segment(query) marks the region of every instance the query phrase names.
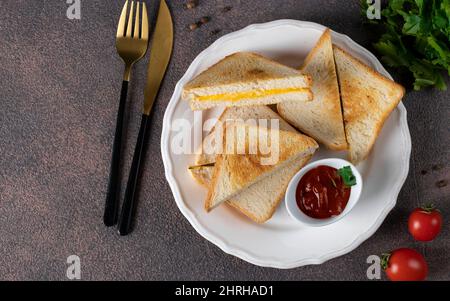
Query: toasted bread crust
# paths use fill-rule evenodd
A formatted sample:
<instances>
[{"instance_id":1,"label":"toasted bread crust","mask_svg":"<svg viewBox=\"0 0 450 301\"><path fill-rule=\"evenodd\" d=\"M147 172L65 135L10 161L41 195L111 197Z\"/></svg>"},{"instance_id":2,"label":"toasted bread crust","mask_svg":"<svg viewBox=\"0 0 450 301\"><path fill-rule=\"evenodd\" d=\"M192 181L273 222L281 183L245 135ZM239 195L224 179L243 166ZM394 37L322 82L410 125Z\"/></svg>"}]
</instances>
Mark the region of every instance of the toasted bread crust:
<instances>
[{"instance_id":1,"label":"toasted bread crust","mask_svg":"<svg viewBox=\"0 0 450 301\"><path fill-rule=\"evenodd\" d=\"M214 174L205 204L205 209L208 211L222 202L230 199L244 189L267 176L274 170L278 168L282 168L293 160L296 156L301 155L306 156L312 154L318 147L316 141L309 137L296 133L285 131L279 131L280 142L279 157L278 165L264 165L260 163L260 157L256 155L246 155L226 154L217 156L216 161ZM247 128L251 128L251 126L245 125L238 125ZM258 128L259 130L270 131L270 130ZM224 144L226 139L224 138Z\"/></svg>"},{"instance_id":2,"label":"toasted bread crust","mask_svg":"<svg viewBox=\"0 0 450 301\"><path fill-rule=\"evenodd\" d=\"M223 155L217 155L216 157L215 166L210 186L208 187L208 191L207 196L205 200L204 207L207 212L210 212L213 207L213 206L212 202L215 191L217 180L221 171L222 165Z\"/></svg>"},{"instance_id":3,"label":"toasted bread crust","mask_svg":"<svg viewBox=\"0 0 450 301\"><path fill-rule=\"evenodd\" d=\"M189 169L189 171L191 175L197 183L206 188L209 188L211 179L208 175L214 171L214 167L210 166L206 166L201 169ZM206 171L207 169L207 173Z\"/></svg>"},{"instance_id":4,"label":"toasted bread crust","mask_svg":"<svg viewBox=\"0 0 450 301\"><path fill-rule=\"evenodd\" d=\"M333 44L338 71L338 75L344 112L344 121L350 152L349 157L352 162L356 164L367 158L385 122L391 113L397 106L404 95L405 91L404 87L385 77L345 51L337 46ZM369 121L374 127L366 130L371 132L367 141L355 141L352 137L356 131L360 131L361 124L366 126ZM358 71L359 77L353 74L349 74L346 70L346 66L339 66L338 61L338 55L350 62L354 69ZM362 76L370 76L372 83L376 82L375 87L369 91L369 82L359 82ZM375 90L375 88L384 89L383 92ZM381 104L381 96L385 98ZM356 150L363 148L363 150Z\"/></svg>"},{"instance_id":5,"label":"toasted bread crust","mask_svg":"<svg viewBox=\"0 0 450 301\"><path fill-rule=\"evenodd\" d=\"M221 105L230 106L266 105L278 103L287 100L296 101L310 101L312 98L310 87L312 83L312 78L293 68L286 66L257 54L245 52L238 52L223 59L198 75L184 86L182 93L182 99L188 102L192 110L203 110ZM267 95L260 91L270 91L278 88L279 94L273 91ZM231 98L222 99L223 95L231 95L235 95ZM290 89L297 89L297 91L288 91ZM283 92L284 88L288 90Z\"/></svg>"},{"instance_id":6,"label":"toasted bread crust","mask_svg":"<svg viewBox=\"0 0 450 301\"><path fill-rule=\"evenodd\" d=\"M332 150L344 150L348 148L344 127L340 97L332 47L330 30L327 28L321 36L319 40L310 52L305 60L301 70L305 73L312 74L314 81L312 88L314 99L310 102L282 102L277 105L277 109L279 114L298 129L305 133Z\"/></svg>"},{"instance_id":7,"label":"toasted bread crust","mask_svg":"<svg viewBox=\"0 0 450 301\"><path fill-rule=\"evenodd\" d=\"M311 64L311 62L315 57L316 53L326 45L331 39L331 32L329 28L326 28L325 30L320 37L318 41L314 47L308 54L305 60L302 65L299 69L301 70Z\"/></svg>"},{"instance_id":8,"label":"toasted bread crust","mask_svg":"<svg viewBox=\"0 0 450 301\"><path fill-rule=\"evenodd\" d=\"M222 113L218 119L218 122L225 122L225 120L235 120L240 119L244 120L251 119L279 119L279 126L280 130L288 131L296 133L296 130L285 121L277 114L273 110L266 106L257 106L250 108L240 108L238 107L226 108ZM238 195L233 199L226 202L228 204L253 220L261 223L269 219L272 215L276 208L271 208L271 212L261 211L265 214L259 216L251 213L244 205L240 206L238 203L244 201ZM209 172L201 172L197 170L190 170L191 174L198 183L210 190L215 167L206 167ZM201 153L196 157L195 165L201 165L215 162L216 158L206 154ZM277 197L271 197L271 200L274 200L276 205L281 201L284 193L285 187L280 187ZM203 143L211 136L215 135L216 126L214 126L208 135L204 140ZM211 205L209 202L205 202L205 209L208 211ZM291 170L291 167L286 167L285 170ZM289 181L285 181L283 185L287 185Z\"/></svg>"},{"instance_id":9,"label":"toasted bread crust","mask_svg":"<svg viewBox=\"0 0 450 301\"><path fill-rule=\"evenodd\" d=\"M245 215L257 223L264 223L270 219L273 215L278 207L284 196L288 185L290 185L288 181L283 184L279 194L275 200L274 204L269 212L264 216L259 217L255 215L250 211L248 211L245 207L241 206L239 206L239 202L236 202L232 200L227 201L227 204L236 209L240 211ZM291 177L295 175L295 173L303 167L312 157L312 155L311 155L304 158L303 159L301 164L297 170L292 172L291 173Z\"/></svg>"},{"instance_id":10,"label":"toasted bread crust","mask_svg":"<svg viewBox=\"0 0 450 301\"><path fill-rule=\"evenodd\" d=\"M226 57L210 67L183 87L186 91L203 88L207 85L210 79L204 75L214 69L222 69L225 62L233 60L261 61L262 64L274 66L284 71L282 73L292 75L290 76L302 75L300 71L294 69L255 53L249 52L237 52ZM236 78L228 80L223 80L223 82L219 82L218 85L224 85L233 84L237 82L242 83L249 83L258 80L263 80L273 78L281 78L285 76L270 73L269 75L266 71L255 68L251 68ZM303 75L307 84L311 85L312 81L311 76Z\"/></svg>"}]
</instances>

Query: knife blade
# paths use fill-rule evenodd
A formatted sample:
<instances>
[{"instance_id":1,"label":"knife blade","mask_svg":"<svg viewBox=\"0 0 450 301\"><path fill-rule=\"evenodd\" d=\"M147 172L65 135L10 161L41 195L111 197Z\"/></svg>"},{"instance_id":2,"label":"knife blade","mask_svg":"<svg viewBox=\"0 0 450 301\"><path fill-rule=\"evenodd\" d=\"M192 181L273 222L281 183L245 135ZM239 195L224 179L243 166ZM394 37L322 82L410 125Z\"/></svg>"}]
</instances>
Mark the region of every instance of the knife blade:
<instances>
[{"instance_id":1,"label":"knife blade","mask_svg":"<svg viewBox=\"0 0 450 301\"><path fill-rule=\"evenodd\" d=\"M147 73L147 82L144 91L144 114L149 115L157 95L163 78L169 63L172 52L173 44L173 25L170 12L165 0L161 0L155 29L153 37Z\"/></svg>"}]
</instances>

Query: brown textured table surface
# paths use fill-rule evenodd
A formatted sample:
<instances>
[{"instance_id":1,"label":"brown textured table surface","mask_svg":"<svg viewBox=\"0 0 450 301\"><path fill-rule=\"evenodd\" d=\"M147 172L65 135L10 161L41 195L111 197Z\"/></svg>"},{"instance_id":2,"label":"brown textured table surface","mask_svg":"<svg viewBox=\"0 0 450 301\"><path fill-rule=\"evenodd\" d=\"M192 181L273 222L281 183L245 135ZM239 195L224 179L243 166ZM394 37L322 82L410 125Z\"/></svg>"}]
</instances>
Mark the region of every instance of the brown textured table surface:
<instances>
[{"instance_id":1,"label":"brown textured table surface","mask_svg":"<svg viewBox=\"0 0 450 301\"><path fill-rule=\"evenodd\" d=\"M449 181L449 127L450 101L449 92L428 91L408 93L404 100L407 110L413 146L409 176L399 196L397 205L376 233L353 252L320 265L284 270L257 267L226 254L196 233L177 208L165 178L160 152L160 138L163 115L175 85L195 57L218 37L251 24L286 18L318 22L347 35L364 46L370 46L367 34L361 26L357 1L344 1L258 0L203 0L195 10L184 10L184 0L168 1L175 23L175 43L173 57L156 106L140 192L136 229L129 237L119 237L114 229L104 228L102 217L123 65L115 50L114 37L122 1L81 0L81 20L69 20L66 16L67 3L62 0L1 0L0 5L1 12L0 73L1 96L0 109L0 280L66 280L67 256L75 254L81 258L81 277L85 280L366 280L367 256L398 247L413 247L423 252L429 263L430 270L429 279L450 280L450 233L448 221L450 216L450 186L437 187L436 181ZM426 244L414 242L406 228L408 213L421 202L433 202L440 207L445 219L444 229L436 241ZM130 89L124 153L126 176L137 135L146 65L143 61L137 65ZM211 16L211 22L191 33L186 26L203 16ZM156 1L147 0L154 15ZM225 6L233 7L227 12L222 11Z\"/></svg>"}]
</instances>

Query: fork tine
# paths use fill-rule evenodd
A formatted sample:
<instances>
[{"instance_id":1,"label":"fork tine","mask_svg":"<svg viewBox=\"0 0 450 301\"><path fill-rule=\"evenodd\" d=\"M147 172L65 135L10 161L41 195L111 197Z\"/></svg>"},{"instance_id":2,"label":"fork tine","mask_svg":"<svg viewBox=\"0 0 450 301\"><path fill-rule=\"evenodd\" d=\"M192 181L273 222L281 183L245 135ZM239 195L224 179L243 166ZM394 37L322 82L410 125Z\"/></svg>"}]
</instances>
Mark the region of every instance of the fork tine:
<instances>
[{"instance_id":1,"label":"fork tine","mask_svg":"<svg viewBox=\"0 0 450 301\"><path fill-rule=\"evenodd\" d=\"M142 17L141 37L142 39L147 40L148 40L149 36L149 27L147 10L145 2L143 2Z\"/></svg>"},{"instance_id":2,"label":"fork tine","mask_svg":"<svg viewBox=\"0 0 450 301\"><path fill-rule=\"evenodd\" d=\"M117 37L123 37L125 33L126 22L126 18L128 5L128 0L126 0L126 1L122 10L119 21L117 32Z\"/></svg>"},{"instance_id":3,"label":"fork tine","mask_svg":"<svg viewBox=\"0 0 450 301\"><path fill-rule=\"evenodd\" d=\"M126 37L132 37L133 20L134 6L134 1L131 1L131 4L129 16L127 27Z\"/></svg>"},{"instance_id":4,"label":"fork tine","mask_svg":"<svg viewBox=\"0 0 450 301\"><path fill-rule=\"evenodd\" d=\"M133 37L139 39L140 25L140 3L138 0L136 3L136 15L134 27Z\"/></svg>"}]
</instances>

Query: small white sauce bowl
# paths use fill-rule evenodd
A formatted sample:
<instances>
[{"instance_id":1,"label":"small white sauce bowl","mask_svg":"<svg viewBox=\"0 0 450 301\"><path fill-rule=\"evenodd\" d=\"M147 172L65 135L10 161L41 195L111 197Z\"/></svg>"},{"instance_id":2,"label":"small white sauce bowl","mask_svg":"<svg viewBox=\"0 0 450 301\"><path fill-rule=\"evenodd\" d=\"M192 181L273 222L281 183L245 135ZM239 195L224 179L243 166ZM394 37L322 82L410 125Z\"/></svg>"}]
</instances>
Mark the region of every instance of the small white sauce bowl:
<instances>
[{"instance_id":1,"label":"small white sauce bowl","mask_svg":"<svg viewBox=\"0 0 450 301\"><path fill-rule=\"evenodd\" d=\"M361 175L354 165L345 160L337 158L331 158L315 161L303 167L291 180L288 186L285 196L285 202L287 210L290 216L302 224L314 227L318 227L331 224L339 220L349 213L359 200L363 185L362 179ZM345 166L350 166L354 175L356 178L356 185L352 186L348 202L343 212L337 216L334 216L330 218L322 219L318 219L310 217L301 211L297 204L296 197L296 192L299 182L304 175L310 170L321 165L329 166L334 168L339 169Z\"/></svg>"}]
</instances>

